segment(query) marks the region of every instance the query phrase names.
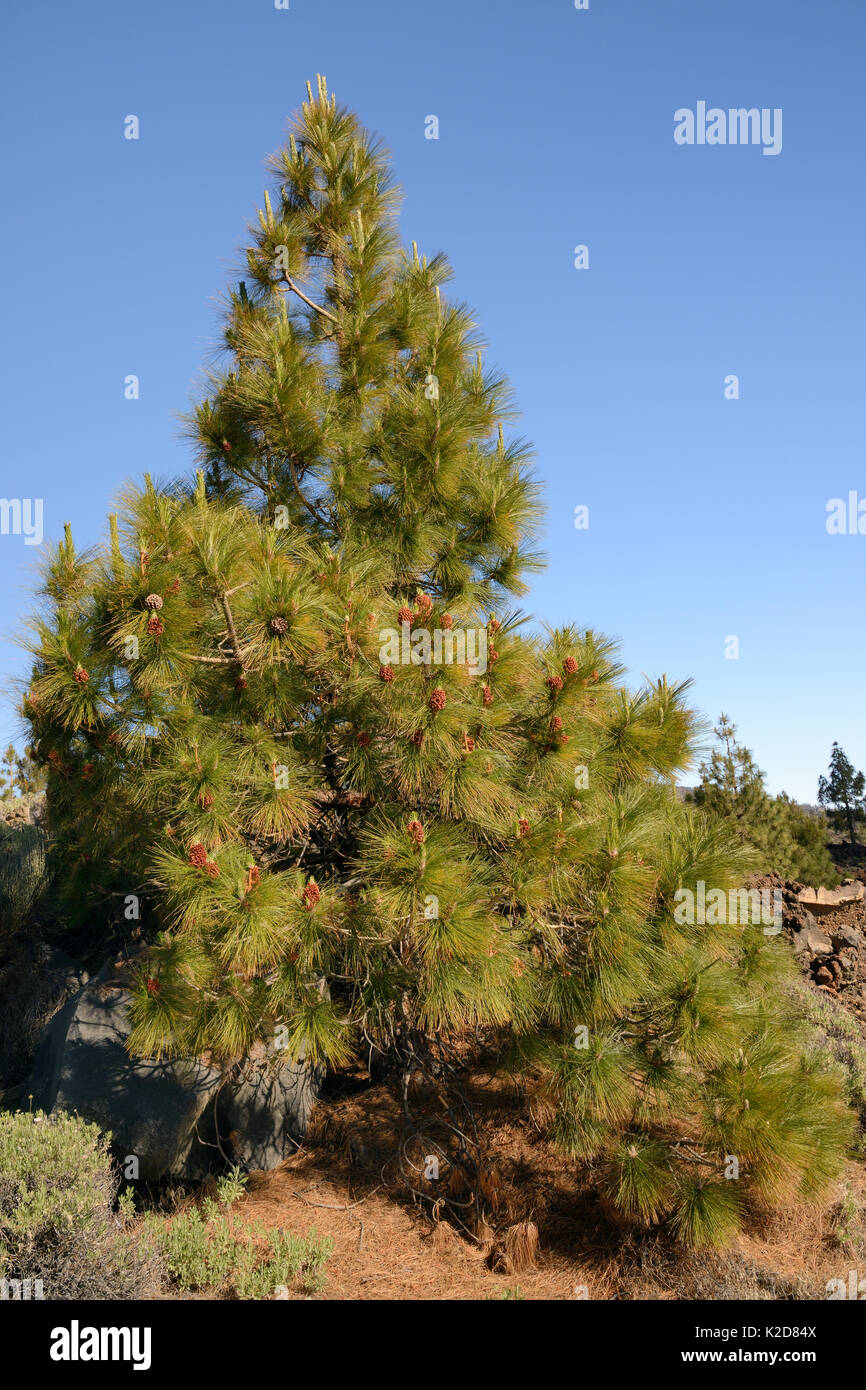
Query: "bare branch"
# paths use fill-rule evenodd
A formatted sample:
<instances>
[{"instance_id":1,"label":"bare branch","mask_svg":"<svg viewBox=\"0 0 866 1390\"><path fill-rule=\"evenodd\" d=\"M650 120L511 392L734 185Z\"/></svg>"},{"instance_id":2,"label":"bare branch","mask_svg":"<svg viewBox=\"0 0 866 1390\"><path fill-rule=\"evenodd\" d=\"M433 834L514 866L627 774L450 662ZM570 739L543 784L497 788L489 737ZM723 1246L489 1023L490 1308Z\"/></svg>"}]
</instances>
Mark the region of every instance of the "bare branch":
<instances>
[{"instance_id":1,"label":"bare branch","mask_svg":"<svg viewBox=\"0 0 866 1390\"><path fill-rule=\"evenodd\" d=\"M290 291L294 293L315 312L324 317L339 327L339 322L337 318L327 310L321 306L317 305L304 294L288 274L284 270L284 278L286 285Z\"/></svg>"}]
</instances>

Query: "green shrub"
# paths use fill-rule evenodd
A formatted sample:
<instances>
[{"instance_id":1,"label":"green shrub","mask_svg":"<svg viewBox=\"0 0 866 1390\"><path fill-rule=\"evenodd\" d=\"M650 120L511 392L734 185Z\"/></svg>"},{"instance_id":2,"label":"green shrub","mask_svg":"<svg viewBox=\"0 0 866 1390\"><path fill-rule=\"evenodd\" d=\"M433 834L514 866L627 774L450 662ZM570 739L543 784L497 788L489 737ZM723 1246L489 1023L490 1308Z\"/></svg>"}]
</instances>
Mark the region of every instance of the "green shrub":
<instances>
[{"instance_id":1,"label":"green shrub","mask_svg":"<svg viewBox=\"0 0 866 1390\"><path fill-rule=\"evenodd\" d=\"M112 1211L117 1185L108 1150L108 1140L97 1128L72 1115L17 1112L0 1114L0 1278L42 1280L45 1299L117 1299L141 1296L153 1275L148 1263L123 1235Z\"/></svg>"},{"instance_id":2,"label":"green shrub","mask_svg":"<svg viewBox=\"0 0 866 1390\"><path fill-rule=\"evenodd\" d=\"M239 1254L238 1244L225 1221L216 1220L207 1224L198 1208L194 1207L174 1218L170 1225L155 1230L164 1264L169 1276L180 1288L189 1291L212 1287L220 1288L226 1283L238 1260Z\"/></svg>"},{"instance_id":3,"label":"green shrub","mask_svg":"<svg viewBox=\"0 0 866 1390\"><path fill-rule=\"evenodd\" d=\"M244 1195L247 1182L247 1175L243 1173L239 1166L235 1165L229 1173L219 1178L217 1182L217 1191L219 1201L227 1206L238 1200Z\"/></svg>"},{"instance_id":4,"label":"green shrub","mask_svg":"<svg viewBox=\"0 0 866 1390\"><path fill-rule=\"evenodd\" d=\"M145 1218L141 1232L144 1244L158 1251L165 1268L174 1284L185 1292L209 1290L219 1293L229 1291L242 1300L259 1300L274 1296L279 1287L310 1294L320 1290L324 1282L324 1266L332 1247L332 1241L311 1231L307 1237L297 1237L277 1229L266 1230L260 1222L235 1232L216 1202L206 1197L201 1208L193 1207L174 1218L168 1227L153 1213ZM263 1252L261 1246L266 1243L269 1248Z\"/></svg>"},{"instance_id":5,"label":"green shrub","mask_svg":"<svg viewBox=\"0 0 866 1390\"><path fill-rule=\"evenodd\" d=\"M334 1244L329 1237L321 1237L313 1230L305 1238L292 1236L289 1232L273 1229L267 1233L271 1248L271 1256L267 1264L274 1286L291 1287L298 1283L305 1292L312 1293L319 1291L325 1283L324 1266Z\"/></svg>"}]
</instances>

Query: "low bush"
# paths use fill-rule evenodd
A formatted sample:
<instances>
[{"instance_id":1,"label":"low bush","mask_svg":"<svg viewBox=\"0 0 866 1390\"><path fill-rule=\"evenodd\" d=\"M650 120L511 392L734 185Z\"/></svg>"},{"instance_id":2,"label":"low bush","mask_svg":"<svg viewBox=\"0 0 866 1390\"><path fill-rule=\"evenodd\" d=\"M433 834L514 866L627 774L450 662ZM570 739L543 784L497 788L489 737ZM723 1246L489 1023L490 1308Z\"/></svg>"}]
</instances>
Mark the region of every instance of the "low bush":
<instances>
[{"instance_id":1,"label":"low bush","mask_svg":"<svg viewBox=\"0 0 866 1390\"><path fill-rule=\"evenodd\" d=\"M185 1292L208 1290L215 1294L232 1294L240 1300L259 1300L277 1296L280 1290L306 1295L319 1291L324 1283L324 1266L333 1245L330 1240L311 1231L307 1237L297 1237L278 1229L267 1230L261 1222L234 1230L225 1213L212 1198L205 1198L201 1208L194 1206L176 1216L168 1225L151 1212L144 1219L140 1234L143 1245L158 1254L174 1286Z\"/></svg>"},{"instance_id":2,"label":"low bush","mask_svg":"<svg viewBox=\"0 0 866 1390\"><path fill-rule=\"evenodd\" d=\"M140 1297L153 1282L154 1261L124 1237L113 1209L117 1184L108 1149L108 1139L97 1128L72 1115L19 1112L0 1114L0 1277L10 1280L41 1280L44 1299L119 1299Z\"/></svg>"}]
</instances>

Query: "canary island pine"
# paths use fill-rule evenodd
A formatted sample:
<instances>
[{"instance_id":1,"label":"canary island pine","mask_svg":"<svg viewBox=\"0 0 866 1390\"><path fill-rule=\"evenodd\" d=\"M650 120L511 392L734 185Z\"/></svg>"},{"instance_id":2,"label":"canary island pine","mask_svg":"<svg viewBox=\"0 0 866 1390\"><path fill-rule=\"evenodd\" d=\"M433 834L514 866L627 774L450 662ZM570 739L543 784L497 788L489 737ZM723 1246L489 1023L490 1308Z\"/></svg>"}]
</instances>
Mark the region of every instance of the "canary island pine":
<instances>
[{"instance_id":1,"label":"canary island pine","mask_svg":"<svg viewBox=\"0 0 866 1390\"><path fill-rule=\"evenodd\" d=\"M663 679L629 690L613 642L586 628L535 629L513 608L534 568L541 504L526 445L510 433L513 409L507 382L487 365L470 312L444 294L451 273L444 257L402 251L396 230L397 199L384 153L319 80L271 163L273 185L252 225L244 270L226 302L224 360L189 422L199 457L195 480L127 489L102 549L80 554L69 533L48 558L24 704L35 755L49 778L50 816L66 913L143 931L148 948L135 995L132 1047L142 1054L241 1057L256 1040L279 1038L285 1053L338 1065L372 1050L406 1059L482 1032L510 1048L510 1063L548 1097L554 1139L591 1170L613 1208L642 1223L666 1220L691 1244L724 1241L737 1227L747 1203L819 1191L840 1165L850 1127L837 1085L783 1004L788 948L759 921L687 920L680 890L707 885L724 898L752 865L734 828L675 799L674 780L695 758L698 729L682 685Z\"/></svg>"}]
</instances>

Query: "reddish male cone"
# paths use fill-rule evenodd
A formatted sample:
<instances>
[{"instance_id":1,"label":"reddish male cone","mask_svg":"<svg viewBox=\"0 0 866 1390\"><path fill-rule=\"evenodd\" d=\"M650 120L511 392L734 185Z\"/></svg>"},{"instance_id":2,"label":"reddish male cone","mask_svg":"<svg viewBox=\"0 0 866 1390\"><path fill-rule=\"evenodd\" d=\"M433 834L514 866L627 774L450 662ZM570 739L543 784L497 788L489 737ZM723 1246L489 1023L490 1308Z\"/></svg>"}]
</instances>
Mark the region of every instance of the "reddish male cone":
<instances>
[{"instance_id":1,"label":"reddish male cone","mask_svg":"<svg viewBox=\"0 0 866 1390\"><path fill-rule=\"evenodd\" d=\"M417 845L423 844L425 840L425 833L424 828L419 820L414 819L408 823L406 828L409 835L413 842Z\"/></svg>"}]
</instances>

